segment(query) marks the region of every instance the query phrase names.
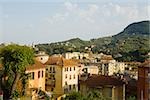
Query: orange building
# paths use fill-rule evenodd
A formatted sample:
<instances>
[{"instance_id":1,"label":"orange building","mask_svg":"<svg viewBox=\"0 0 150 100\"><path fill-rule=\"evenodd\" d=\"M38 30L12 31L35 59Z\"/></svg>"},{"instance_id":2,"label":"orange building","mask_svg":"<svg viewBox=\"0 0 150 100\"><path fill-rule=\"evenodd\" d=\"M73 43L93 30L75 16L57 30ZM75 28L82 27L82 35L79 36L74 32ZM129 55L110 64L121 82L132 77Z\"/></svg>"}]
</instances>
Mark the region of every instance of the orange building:
<instances>
[{"instance_id":1,"label":"orange building","mask_svg":"<svg viewBox=\"0 0 150 100\"><path fill-rule=\"evenodd\" d=\"M45 67L41 62L37 61L35 61L35 64L31 65L26 68L26 73L29 74L30 77L27 84L28 85L27 88L27 94L31 94L31 90L34 89L42 89L40 90L45 91Z\"/></svg>"},{"instance_id":2,"label":"orange building","mask_svg":"<svg viewBox=\"0 0 150 100\"><path fill-rule=\"evenodd\" d=\"M150 60L148 61L147 61L142 64L138 67L138 85L137 87L138 93L137 92L138 100L150 100Z\"/></svg>"}]
</instances>

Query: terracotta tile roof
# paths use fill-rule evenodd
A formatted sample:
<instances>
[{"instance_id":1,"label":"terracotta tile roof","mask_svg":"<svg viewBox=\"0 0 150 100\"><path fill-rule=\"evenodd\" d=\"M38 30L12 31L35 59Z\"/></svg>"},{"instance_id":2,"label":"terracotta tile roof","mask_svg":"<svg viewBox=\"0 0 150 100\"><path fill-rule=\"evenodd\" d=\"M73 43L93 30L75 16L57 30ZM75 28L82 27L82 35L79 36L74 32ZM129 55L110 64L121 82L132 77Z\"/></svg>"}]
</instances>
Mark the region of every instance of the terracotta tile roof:
<instances>
[{"instance_id":1,"label":"terracotta tile roof","mask_svg":"<svg viewBox=\"0 0 150 100\"><path fill-rule=\"evenodd\" d=\"M73 66L78 65L78 62L76 60L70 59L66 59L62 57L49 57L48 61L44 64L47 65L53 65L66 66Z\"/></svg>"},{"instance_id":2,"label":"terracotta tile roof","mask_svg":"<svg viewBox=\"0 0 150 100\"><path fill-rule=\"evenodd\" d=\"M93 75L91 76L84 81L79 82L82 84L84 84L89 87L93 87L94 88L95 87L104 86L108 85L106 86L110 85L108 86L120 86L124 84L125 83L121 80L111 76L96 75Z\"/></svg>"},{"instance_id":3,"label":"terracotta tile roof","mask_svg":"<svg viewBox=\"0 0 150 100\"><path fill-rule=\"evenodd\" d=\"M32 65L26 67L26 69L27 71L39 69L45 68L45 65L40 62L35 60L35 63Z\"/></svg>"}]
</instances>

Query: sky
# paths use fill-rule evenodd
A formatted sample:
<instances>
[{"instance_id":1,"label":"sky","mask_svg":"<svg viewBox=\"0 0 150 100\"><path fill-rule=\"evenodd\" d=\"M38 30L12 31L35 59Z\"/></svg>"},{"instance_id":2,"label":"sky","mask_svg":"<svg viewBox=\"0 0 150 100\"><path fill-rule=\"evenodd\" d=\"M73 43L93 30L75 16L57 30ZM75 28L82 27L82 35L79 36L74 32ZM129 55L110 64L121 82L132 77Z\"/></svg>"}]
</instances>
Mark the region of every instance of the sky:
<instances>
[{"instance_id":1,"label":"sky","mask_svg":"<svg viewBox=\"0 0 150 100\"><path fill-rule=\"evenodd\" d=\"M111 36L120 32L128 25L132 23L146 20L150 20L150 0L0 0L0 43L9 43L11 42L21 44L29 44L48 43L67 40L73 38L80 38L84 40L88 40L90 39L102 37Z\"/></svg>"}]
</instances>

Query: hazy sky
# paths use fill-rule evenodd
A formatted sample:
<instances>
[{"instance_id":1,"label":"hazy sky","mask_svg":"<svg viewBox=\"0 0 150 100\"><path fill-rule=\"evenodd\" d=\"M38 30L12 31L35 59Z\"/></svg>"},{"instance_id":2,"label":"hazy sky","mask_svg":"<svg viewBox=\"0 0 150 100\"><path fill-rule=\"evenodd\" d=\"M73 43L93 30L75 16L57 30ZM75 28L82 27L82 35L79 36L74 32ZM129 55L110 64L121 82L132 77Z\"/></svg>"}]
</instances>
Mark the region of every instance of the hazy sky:
<instances>
[{"instance_id":1,"label":"hazy sky","mask_svg":"<svg viewBox=\"0 0 150 100\"><path fill-rule=\"evenodd\" d=\"M85 40L90 40L88 39L113 35L118 33L124 29L127 25L132 23L145 20L149 20L150 8L149 0L0 0L0 43L5 42L12 42L24 44L41 43L46 43L60 41L78 37Z\"/></svg>"}]
</instances>

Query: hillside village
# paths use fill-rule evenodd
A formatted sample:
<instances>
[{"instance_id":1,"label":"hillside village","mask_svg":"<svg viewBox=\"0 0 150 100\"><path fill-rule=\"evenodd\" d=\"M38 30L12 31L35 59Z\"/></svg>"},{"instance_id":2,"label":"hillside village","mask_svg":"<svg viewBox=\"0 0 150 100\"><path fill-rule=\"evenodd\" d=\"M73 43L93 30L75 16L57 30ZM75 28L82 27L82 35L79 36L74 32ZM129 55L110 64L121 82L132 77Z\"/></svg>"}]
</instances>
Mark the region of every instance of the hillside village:
<instances>
[{"instance_id":1,"label":"hillside village","mask_svg":"<svg viewBox=\"0 0 150 100\"><path fill-rule=\"evenodd\" d=\"M6 43L0 45L0 100L14 99L15 100L64 100L109 100L149 100L150 98L150 59L149 46L147 46L149 42L149 32L147 26L149 23L149 21L143 21L145 22L135 23L130 25L122 32L114 36L110 37L102 38L95 40L91 40L91 42L86 41L82 41L79 39L73 39L69 41L53 43L51 44L41 44L29 46L21 46L17 44L9 43L11 44L4 44ZM16 79L17 73L21 73L17 81L12 82L11 78ZM144 27L141 25L146 25L146 28L142 30L137 28L138 24L140 27ZM12 88L15 82L17 83L16 88ZM31 48L33 51L29 52ZM7 98L7 95L11 97ZM13 54L10 56L11 52ZM134 30L134 34L132 33ZM8 90L11 89L12 91Z\"/></svg>"},{"instance_id":2,"label":"hillside village","mask_svg":"<svg viewBox=\"0 0 150 100\"><path fill-rule=\"evenodd\" d=\"M35 58L35 63L32 65L27 67L25 73L29 75L28 81L28 85L26 87L26 93L27 97L31 97L34 100L45 98L46 96L51 100L56 100L54 99L60 100L68 94L74 91L79 92L83 94L87 94L87 92L94 89L99 91L102 92L103 96L106 97L110 98L110 100L127 100L128 97L130 97L134 96L138 98L141 98L141 90L150 89L150 88L144 87L143 88L144 84L148 84L146 80L149 76L149 63L147 63L148 65L144 65L144 66L139 62L119 62L115 60L114 59L111 55L107 55L102 53L98 54L89 53L71 52L66 53L62 54L55 54L50 56L44 52L42 51L36 51ZM149 95L147 94L146 94L147 93L143 91L143 96ZM46 94L39 94L41 90L42 91ZM2 64L0 67L2 71ZM144 75L142 71L144 71ZM142 79L139 78L142 77ZM142 81L145 80L144 82Z\"/></svg>"}]
</instances>

